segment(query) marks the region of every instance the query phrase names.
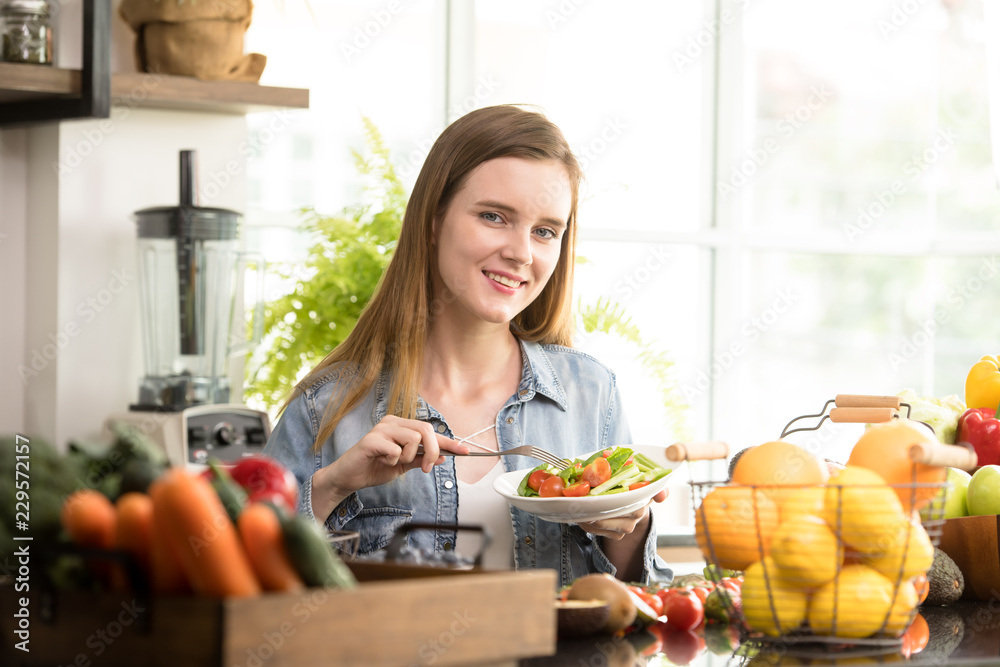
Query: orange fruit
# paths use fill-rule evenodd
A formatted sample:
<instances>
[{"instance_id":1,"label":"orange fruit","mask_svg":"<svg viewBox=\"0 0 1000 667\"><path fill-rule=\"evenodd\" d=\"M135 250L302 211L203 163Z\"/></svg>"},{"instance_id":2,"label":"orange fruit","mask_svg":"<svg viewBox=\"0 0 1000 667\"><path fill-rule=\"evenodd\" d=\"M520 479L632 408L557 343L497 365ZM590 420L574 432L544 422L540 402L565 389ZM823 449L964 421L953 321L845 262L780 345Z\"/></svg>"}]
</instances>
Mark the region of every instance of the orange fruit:
<instances>
[{"instance_id":1,"label":"orange fruit","mask_svg":"<svg viewBox=\"0 0 1000 667\"><path fill-rule=\"evenodd\" d=\"M801 487L825 484L830 474L824 462L797 445L780 440L765 443L747 450L739 459L733 471L732 480L733 484L745 484L757 486L780 504L784 496L794 492L797 488L783 489L779 487Z\"/></svg>"},{"instance_id":2,"label":"orange fruit","mask_svg":"<svg viewBox=\"0 0 1000 667\"><path fill-rule=\"evenodd\" d=\"M901 653L908 658L913 654L917 653L924 649L927 645L929 640L929 627L924 617L918 612L902 637L902 642Z\"/></svg>"},{"instance_id":3,"label":"orange fruit","mask_svg":"<svg viewBox=\"0 0 1000 667\"><path fill-rule=\"evenodd\" d=\"M922 604L926 599L929 593L929 581L926 574L921 574L913 579L913 584L918 596L918 604Z\"/></svg>"},{"instance_id":4,"label":"orange fruit","mask_svg":"<svg viewBox=\"0 0 1000 667\"><path fill-rule=\"evenodd\" d=\"M909 456L911 446L918 443L939 444L935 436L922 425L907 419L896 419L888 423L871 425L856 443L848 461L848 466L860 466L875 472L893 487L906 512L926 506L943 488L935 486L920 487L913 484L943 484L946 479L946 468L914 463Z\"/></svg>"},{"instance_id":5,"label":"orange fruit","mask_svg":"<svg viewBox=\"0 0 1000 667\"><path fill-rule=\"evenodd\" d=\"M769 550L771 540L778 527L778 510L773 501L760 491L748 486L720 486L709 492L695 512L696 540L706 560L727 569L744 570L750 565L763 559Z\"/></svg>"}]
</instances>

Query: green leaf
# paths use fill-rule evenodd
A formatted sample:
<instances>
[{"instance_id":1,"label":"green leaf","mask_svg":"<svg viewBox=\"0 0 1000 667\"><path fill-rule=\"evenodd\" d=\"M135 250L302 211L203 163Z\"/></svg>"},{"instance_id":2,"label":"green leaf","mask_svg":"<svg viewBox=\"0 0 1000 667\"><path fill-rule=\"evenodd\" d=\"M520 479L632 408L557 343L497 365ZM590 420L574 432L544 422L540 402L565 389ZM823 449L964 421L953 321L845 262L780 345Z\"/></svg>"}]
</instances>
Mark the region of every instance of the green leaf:
<instances>
[{"instance_id":1,"label":"green leaf","mask_svg":"<svg viewBox=\"0 0 1000 667\"><path fill-rule=\"evenodd\" d=\"M388 148L374 124L363 117L366 151L354 154L355 165L366 181L361 202L344 208L338 215L324 215L311 208L301 210L301 227L313 237L307 260L293 265L269 265L268 270L294 283L286 294L268 302L265 307L264 339L249 359L246 368L246 397L271 408L280 405L302 377L348 335L355 325L390 260L398 238L406 205L406 193L389 159Z\"/></svg>"}]
</instances>

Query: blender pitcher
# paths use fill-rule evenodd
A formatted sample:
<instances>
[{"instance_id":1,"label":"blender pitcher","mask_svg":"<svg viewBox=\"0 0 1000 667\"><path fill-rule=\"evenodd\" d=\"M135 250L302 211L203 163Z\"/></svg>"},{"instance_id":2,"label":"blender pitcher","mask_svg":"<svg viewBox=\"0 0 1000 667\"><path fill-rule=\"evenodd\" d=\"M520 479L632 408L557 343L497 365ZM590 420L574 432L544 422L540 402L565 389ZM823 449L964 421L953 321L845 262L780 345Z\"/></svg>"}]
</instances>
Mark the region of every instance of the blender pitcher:
<instances>
[{"instance_id":1,"label":"blender pitcher","mask_svg":"<svg viewBox=\"0 0 1000 667\"><path fill-rule=\"evenodd\" d=\"M238 233L241 214L232 210L198 206L195 200L193 151L180 151L180 206L144 208L135 213L138 230L138 262L141 290L141 304L145 375L140 385L139 409L178 411L193 405L228 403L231 395L226 363L231 354L243 352L259 341L263 322L262 313L263 269L257 271L257 306L252 340L238 345L230 344L230 329L236 308L237 278L239 268L250 256L238 251Z\"/></svg>"}]
</instances>

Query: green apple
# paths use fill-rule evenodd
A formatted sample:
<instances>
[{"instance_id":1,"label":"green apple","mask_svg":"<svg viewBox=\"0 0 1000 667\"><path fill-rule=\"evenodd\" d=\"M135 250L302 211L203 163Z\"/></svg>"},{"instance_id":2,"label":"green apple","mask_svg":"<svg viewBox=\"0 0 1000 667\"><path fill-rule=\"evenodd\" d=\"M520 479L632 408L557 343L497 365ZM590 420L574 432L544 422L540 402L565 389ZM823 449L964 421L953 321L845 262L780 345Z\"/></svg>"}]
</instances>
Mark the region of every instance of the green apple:
<instances>
[{"instance_id":1,"label":"green apple","mask_svg":"<svg viewBox=\"0 0 1000 667\"><path fill-rule=\"evenodd\" d=\"M993 515L1000 514L1000 465L986 465L979 468L973 475L968 485L967 498L968 509L970 515Z\"/></svg>"},{"instance_id":2,"label":"green apple","mask_svg":"<svg viewBox=\"0 0 1000 667\"><path fill-rule=\"evenodd\" d=\"M946 478L947 486L941 490L931 503L920 509L921 520L926 521L943 518L948 519L969 516L967 497L968 486L972 476L968 473L962 470L954 468L948 468Z\"/></svg>"},{"instance_id":3,"label":"green apple","mask_svg":"<svg viewBox=\"0 0 1000 667\"><path fill-rule=\"evenodd\" d=\"M962 470L954 468L948 468L946 480L949 485L945 493L943 518L948 519L964 517L969 515L967 500L968 488L973 475Z\"/></svg>"}]
</instances>

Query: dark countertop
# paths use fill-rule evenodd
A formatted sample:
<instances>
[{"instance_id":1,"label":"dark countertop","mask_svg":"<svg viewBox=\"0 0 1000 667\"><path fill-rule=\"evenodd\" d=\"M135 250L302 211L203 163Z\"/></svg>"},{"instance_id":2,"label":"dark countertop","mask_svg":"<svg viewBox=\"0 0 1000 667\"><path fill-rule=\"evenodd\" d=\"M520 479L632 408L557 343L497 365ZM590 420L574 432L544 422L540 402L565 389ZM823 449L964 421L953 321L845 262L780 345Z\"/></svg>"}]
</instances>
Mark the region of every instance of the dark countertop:
<instances>
[{"instance_id":1,"label":"dark countertop","mask_svg":"<svg viewBox=\"0 0 1000 667\"><path fill-rule=\"evenodd\" d=\"M908 665L946 665L1000 665L1000 592L989 602L964 602L948 607L920 608L931 630L927 646L909 658ZM605 665L612 667L682 664L699 647L690 645L684 636L668 635L657 652L658 635L647 631L623 639L601 636L573 641L560 641L557 655L523 660L520 667L578 667L582 665ZM728 652L717 654L704 650L688 664L694 666L809 665L882 664L908 661L896 647L859 647L837 651L826 646L774 643L771 650L762 652L750 659ZM755 645L744 644L741 653Z\"/></svg>"}]
</instances>

